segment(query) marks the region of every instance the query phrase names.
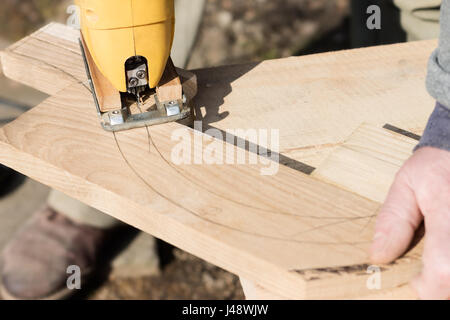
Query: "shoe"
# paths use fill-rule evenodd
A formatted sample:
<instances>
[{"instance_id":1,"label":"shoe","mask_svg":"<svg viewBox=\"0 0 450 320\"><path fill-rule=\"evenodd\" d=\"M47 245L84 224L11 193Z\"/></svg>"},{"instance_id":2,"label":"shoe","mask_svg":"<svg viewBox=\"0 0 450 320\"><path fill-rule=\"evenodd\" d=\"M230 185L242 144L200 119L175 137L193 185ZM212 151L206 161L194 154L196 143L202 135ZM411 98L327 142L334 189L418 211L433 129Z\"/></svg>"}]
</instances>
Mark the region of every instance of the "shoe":
<instances>
[{"instance_id":1,"label":"shoe","mask_svg":"<svg viewBox=\"0 0 450 320\"><path fill-rule=\"evenodd\" d=\"M0 293L3 299L20 300L53 300L67 298L78 291L69 289L67 283L68 279L73 273L68 273L68 266L79 266L81 273L81 286L92 273L95 268L98 256L105 242L107 231L88 226L77 224L49 207L45 207L34 214L30 219L11 240L3 252L1 259L2 263L0 269Z\"/></svg>"}]
</instances>

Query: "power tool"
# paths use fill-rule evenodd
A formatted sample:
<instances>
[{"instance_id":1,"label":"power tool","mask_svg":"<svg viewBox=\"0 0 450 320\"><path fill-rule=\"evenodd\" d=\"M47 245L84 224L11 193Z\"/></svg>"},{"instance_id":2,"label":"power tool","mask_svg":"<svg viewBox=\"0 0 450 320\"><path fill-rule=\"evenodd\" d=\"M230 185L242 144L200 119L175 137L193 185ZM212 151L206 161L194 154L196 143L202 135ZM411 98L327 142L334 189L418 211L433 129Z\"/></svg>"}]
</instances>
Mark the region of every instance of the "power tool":
<instances>
[{"instance_id":1,"label":"power tool","mask_svg":"<svg viewBox=\"0 0 450 320\"><path fill-rule=\"evenodd\" d=\"M74 0L80 11L80 23L81 31L80 44L94 101L104 129L110 131L117 131L175 121L192 121L193 113L187 102L182 90L181 81L172 62L170 55L174 36L175 20L174 0Z\"/></svg>"}]
</instances>

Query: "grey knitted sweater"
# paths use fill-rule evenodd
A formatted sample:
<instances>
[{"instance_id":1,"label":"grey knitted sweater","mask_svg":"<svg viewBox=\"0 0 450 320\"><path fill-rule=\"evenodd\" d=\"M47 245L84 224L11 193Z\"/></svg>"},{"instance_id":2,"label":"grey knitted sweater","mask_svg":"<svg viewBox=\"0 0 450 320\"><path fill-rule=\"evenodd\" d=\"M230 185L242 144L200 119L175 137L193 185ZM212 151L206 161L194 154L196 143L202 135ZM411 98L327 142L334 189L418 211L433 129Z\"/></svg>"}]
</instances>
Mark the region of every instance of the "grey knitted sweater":
<instances>
[{"instance_id":1,"label":"grey knitted sweater","mask_svg":"<svg viewBox=\"0 0 450 320\"><path fill-rule=\"evenodd\" d=\"M427 79L426 83L428 91L437 101L435 109L431 115L421 140L416 149L426 146L436 147L450 151L450 59L450 0L443 0L441 7L440 34L439 46L433 53L429 60Z\"/></svg>"}]
</instances>

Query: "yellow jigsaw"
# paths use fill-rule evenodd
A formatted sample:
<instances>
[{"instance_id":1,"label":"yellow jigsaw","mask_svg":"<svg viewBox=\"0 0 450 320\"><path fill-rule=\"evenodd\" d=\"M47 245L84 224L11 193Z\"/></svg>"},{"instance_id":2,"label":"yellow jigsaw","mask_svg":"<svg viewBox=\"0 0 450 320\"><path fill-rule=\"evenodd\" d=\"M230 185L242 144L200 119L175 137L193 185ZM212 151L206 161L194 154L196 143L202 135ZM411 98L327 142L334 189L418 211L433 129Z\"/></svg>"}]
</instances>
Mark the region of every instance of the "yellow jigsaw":
<instances>
[{"instance_id":1,"label":"yellow jigsaw","mask_svg":"<svg viewBox=\"0 0 450 320\"><path fill-rule=\"evenodd\" d=\"M80 9L81 37L80 41L89 81L103 128L109 131L117 131L181 120L191 121L192 112L182 91L181 82L170 58L175 26L175 17L174 0L75 0Z\"/></svg>"}]
</instances>

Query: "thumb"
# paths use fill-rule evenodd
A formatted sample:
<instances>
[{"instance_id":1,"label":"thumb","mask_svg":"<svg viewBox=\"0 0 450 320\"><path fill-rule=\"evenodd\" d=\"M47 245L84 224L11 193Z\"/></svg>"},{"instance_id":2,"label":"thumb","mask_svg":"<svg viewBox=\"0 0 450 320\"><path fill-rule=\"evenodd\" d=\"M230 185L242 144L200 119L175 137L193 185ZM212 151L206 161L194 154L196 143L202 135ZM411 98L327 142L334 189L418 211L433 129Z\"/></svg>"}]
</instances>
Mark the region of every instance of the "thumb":
<instances>
[{"instance_id":1,"label":"thumb","mask_svg":"<svg viewBox=\"0 0 450 320\"><path fill-rule=\"evenodd\" d=\"M392 185L385 202L378 215L375 230L375 234L370 253L372 262L380 264L389 263L397 258L406 251L410 244L416 230L422 221L422 217L413 191L409 185L407 173L404 169L401 169Z\"/></svg>"}]
</instances>

